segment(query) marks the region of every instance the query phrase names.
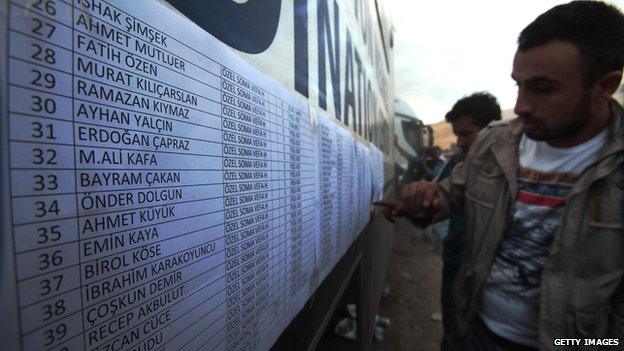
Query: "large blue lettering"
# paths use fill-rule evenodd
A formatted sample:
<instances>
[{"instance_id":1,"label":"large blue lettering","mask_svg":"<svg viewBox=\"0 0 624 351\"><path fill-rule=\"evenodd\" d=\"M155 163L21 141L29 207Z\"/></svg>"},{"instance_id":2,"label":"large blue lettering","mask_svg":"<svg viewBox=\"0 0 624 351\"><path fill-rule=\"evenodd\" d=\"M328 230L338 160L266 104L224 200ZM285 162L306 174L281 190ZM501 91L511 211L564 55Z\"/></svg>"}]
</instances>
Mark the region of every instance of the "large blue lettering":
<instances>
[{"instance_id":1,"label":"large blue lettering","mask_svg":"<svg viewBox=\"0 0 624 351\"><path fill-rule=\"evenodd\" d=\"M318 53L319 106L327 111L326 82L326 50L328 51L335 112L337 118L341 120L340 97L340 55L339 44L340 46L339 35L339 11L337 3L334 1L333 41L332 38L332 26L330 22L327 0L317 0Z\"/></svg>"}]
</instances>

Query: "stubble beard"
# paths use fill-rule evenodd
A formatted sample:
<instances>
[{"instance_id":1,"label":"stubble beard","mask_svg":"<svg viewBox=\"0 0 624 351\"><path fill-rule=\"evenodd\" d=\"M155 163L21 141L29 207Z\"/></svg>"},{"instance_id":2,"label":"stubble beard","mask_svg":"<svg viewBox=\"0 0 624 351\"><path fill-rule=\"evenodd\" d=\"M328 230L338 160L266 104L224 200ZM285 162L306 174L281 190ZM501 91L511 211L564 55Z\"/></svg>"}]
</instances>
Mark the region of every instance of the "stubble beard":
<instances>
[{"instance_id":1,"label":"stubble beard","mask_svg":"<svg viewBox=\"0 0 624 351\"><path fill-rule=\"evenodd\" d=\"M572 113L577 117L574 120L565 125L556 126L548 128L543 121L548 119L536 119L531 116L524 115L519 117L523 120L536 121L544 128L539 129L535 132L523 130L527 137L533 140L538 141L554 142L572 139L581 134L585 126L589 123L590 115L590 97L585 95L578 104Z\"/></svg>"}]
</instances>

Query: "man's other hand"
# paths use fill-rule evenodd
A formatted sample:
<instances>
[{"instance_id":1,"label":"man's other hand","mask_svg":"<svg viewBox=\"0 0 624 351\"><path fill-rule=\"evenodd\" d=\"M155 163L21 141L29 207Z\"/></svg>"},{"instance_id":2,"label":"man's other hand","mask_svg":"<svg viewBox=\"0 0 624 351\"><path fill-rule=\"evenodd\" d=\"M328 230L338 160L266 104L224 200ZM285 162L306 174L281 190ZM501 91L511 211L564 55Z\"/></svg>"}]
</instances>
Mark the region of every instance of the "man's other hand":
<instances>
[{"instance_id":1,"label":"man's other hand","mask_svg":"<svg viewBox=\"0 0 624 351\"><path fill-rule=\"evenodd\" d=\"M418 181L407 184L402 188L401 193L402 203L406 212L416 221L426 225L432 221L435 215L441 211L440 187L436 182Z\"/></svg>"}]
</instances>

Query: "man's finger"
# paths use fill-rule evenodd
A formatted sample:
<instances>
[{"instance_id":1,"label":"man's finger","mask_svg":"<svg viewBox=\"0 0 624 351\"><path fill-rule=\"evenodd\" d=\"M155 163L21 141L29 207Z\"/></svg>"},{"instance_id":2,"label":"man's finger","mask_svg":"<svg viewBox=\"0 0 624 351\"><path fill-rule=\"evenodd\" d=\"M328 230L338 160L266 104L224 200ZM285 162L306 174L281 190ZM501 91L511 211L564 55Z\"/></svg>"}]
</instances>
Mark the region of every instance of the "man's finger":
<instances>
[{"instance_id":1,"label":"man's finger","mask_svg":"<svg viewBox=\"0 0 624 351\"><path fill-rule=\"evenodd\" d=\"M404 205L400 202L388 201L377 201L372 203L375 205L380 206L384 208L384 215L391 216L398 216L400 217L405 216L405 209Z\"/></svg>"},{"instance_id":2,"label":"man's finger","mask_svg":"<svg viewBox=\"0 0 624 351\"><path fill-rule=\"evenodd\" d=\"M436 184L430 184L432 185L428 186L424 189L423 195L423 199L422 204L423 208L428 210L430 209L434 209L434 203L438 196L438 188Z\"/></svg>"},{"instance_id":3,"label":"man's finger","mask_svg":"<svg viewBox=\"0 0 624 351\"><path fill-rule=\"evenodd\" d=\"M387 215L392 215L392 216L396 215L397 209L398 208L402 207L399 203L392 201L377 201L372 203L374 205L383 207L384 214Z\"/></svg>"},{"instance_id":4,"label":"man's finger","mask_svg":"<svg viewBox=\"0 0 624 351\"><path fill-rule=\"evenodd\" d=\"M394 208L393 207L392 214L393 216L397 216L402 217L406 215L405 207L402 202L398 202Z\"/></svg>"},{"instance_id":5,"label":"man's finger","mask_svg":"<svg viewBox=\"0 0 624 351\"><path fill-rule=\"evenodd\" d=\"M383 208L385 209L382 212L382 213L387 220L392 223L395 223L395 221L392 215L387 208Z\"/></svg>"},{"instance_id":6,"label":"man's finger","mask_svg":"<svg viewBox=\"0 0 624 351\"><path fill-rule=\"evenodd\" d=\"M401 187L401 193L400 195L401 199L405 199L411 196L411 193L413 186L417 183L413 182L411 183L409 183Z\"/></svg>"},{"instance_id":7,"label":"man's finger","mask_svg":"<svg viewBox=\"0 0 624 351\"><path fill-rule=\"evenodd\" d=\"M410 183L405 186L402 192L403 202L407 208L407 212L408 211L412 213L416 213L420 212L422 200L422 191L423 183L419 182L413 182L415 183Z\"/></svg>"},{"instance_id":8,"label":"man's finger","mask_svg":"<svg viewBox=\"0 0 624 351\"><path fill-rule=\"evenodd\" d=\"M397 203L393 201L387 201L381 200L383 201L377 201L373 202L373 205L377 206L381 206L387 208L392 208L397 206Z\"/></svg>"},{"instance_id":9,"label":"man's finger","mask_svg":"<svg viewBox=\"0 0 624 351\"><path fill-rule=\"evenodd\" d=\"M433 201L433 208L437 210L443 209L442 208L442 202L440 197L440 193L438 191L438 194L434 200Z\"/></svg>"}]
</instances>

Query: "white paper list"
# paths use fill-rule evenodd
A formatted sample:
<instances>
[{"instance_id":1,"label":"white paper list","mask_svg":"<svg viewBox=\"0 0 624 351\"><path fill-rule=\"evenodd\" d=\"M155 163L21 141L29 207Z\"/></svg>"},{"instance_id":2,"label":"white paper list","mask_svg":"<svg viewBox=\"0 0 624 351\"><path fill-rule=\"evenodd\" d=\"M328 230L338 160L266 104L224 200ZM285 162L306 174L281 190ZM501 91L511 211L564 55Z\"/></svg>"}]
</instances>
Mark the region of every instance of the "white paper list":
<instances>
[{"instance_id":1,"label":"white paper list","mask_svg":"<svg viewBox=\"0 0 624 351\"><path fill-rule=\"evenodd\" d=\"M324 116L317 125L310 119L307 101L245 62L227 47L184 18L156 2L144 0L128 2L11 0L8 5L7 78L2 87L8 97L8 139L1 145L9 154L8 168L1 171L9 180L10 201L4 205L10 224L11 257L1 257L14 263L16 280L1 282L16 287L19 337L14 346L26 350L268 350L320 283L311 277L320 270L322 280L368 222L371 194L377 186L382 156Z\"/></svg>"}]
</instances>

